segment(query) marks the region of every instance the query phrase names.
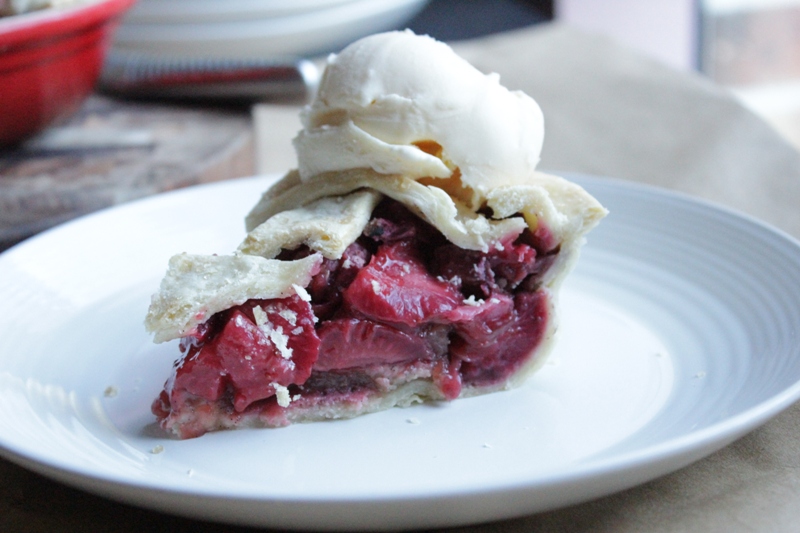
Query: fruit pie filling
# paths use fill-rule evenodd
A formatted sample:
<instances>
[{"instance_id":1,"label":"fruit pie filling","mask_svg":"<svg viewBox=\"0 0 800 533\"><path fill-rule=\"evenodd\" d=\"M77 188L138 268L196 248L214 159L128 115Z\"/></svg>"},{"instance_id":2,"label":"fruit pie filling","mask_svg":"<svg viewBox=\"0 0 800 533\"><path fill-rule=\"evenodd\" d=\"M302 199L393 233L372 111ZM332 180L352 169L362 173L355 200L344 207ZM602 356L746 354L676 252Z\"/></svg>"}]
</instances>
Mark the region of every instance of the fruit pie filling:
<instances>
[{"instance_id":1,"label":"fruit pie filling","mask_svg":"<svg viewBox=\"0 0 800 533\"><path fill-rule=\"evenodd\" d=\"M559 251L547 229L540 224L535 232L527 231L484 252L462 249L450 243L436 229L393 200L385 199L378 205L360 237L346 249L341 259L326 259L306 290L283 299L253 300L214 315L191 336L181 339L182 358L175 363L176 371L151 409L167 428L175 428L183 439L233 425L238 418L255 415L265 427L289 424L286 412L345 403L357 411L360 404L416 379L432 380L442 399L455 399L463 388L500 385L522 366L543 338L548 318L548 293L540 287L542 277ZM305 247L282 251L279 260L299 259L313 252Z\"/></svg>"}]
</instances>

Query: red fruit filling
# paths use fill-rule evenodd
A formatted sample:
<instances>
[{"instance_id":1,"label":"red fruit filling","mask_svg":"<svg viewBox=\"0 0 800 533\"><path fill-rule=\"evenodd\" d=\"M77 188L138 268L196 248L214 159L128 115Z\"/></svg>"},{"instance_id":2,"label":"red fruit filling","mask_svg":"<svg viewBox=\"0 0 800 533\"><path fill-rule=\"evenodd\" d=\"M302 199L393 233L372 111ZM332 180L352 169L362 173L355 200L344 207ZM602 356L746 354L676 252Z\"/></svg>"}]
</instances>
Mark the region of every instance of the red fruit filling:
<instances>
[{"instance_id":1,"label":"red fruit filling","mask_svg":"<svg viewBox=\"0 0 800 533\"><path fill-rule=\"evenodd\" d=\"M401 326L415 327L430 322L446 322L445 314L462 305L463 297L458 289L443 279L432 276L427 269L414 242L410 240L405 240L394 243L385 243L380 246L367 266L359 271L352 283L343 291L344 307L351 312L377 322Z\"/></svg>"},{"instance_id":2,"label":"red fruit filling","mask_svg":"<svg viewBox=\"0 0 800 533\"><path fill-rule=\"evenodd\" d=\"M175 365L175 372L152 408L164 427L186 439L216 429L235 426L245 417L258 418L256 425L276 426L288 424L287 411L347 404L356 411L372 397L419 378L432 381L444 399L458 398L463 386L490 386L503 383L527 361L542 339L548 322L548 294L540 288L542 277L559 251L546 227L524 232L487 252L464 250L448 242L437 230L391 199L381 202L363 233L337 260L326 259L308 287L310 303L297 296L273 300L252 300L213 316L194 335L181 340L182 357ZM312 252L305 247L281 253L279 259L297 259Z\"/></svg>"}]
</instances>

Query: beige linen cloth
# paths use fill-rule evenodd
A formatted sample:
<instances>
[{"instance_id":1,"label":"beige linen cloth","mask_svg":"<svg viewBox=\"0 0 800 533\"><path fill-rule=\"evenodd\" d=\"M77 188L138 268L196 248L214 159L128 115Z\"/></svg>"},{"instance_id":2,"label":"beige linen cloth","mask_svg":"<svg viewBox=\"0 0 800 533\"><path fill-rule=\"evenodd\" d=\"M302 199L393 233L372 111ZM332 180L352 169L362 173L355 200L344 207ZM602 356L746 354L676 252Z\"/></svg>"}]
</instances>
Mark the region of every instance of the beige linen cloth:
<instances>
[{"instance_id":1,"label":"beige linen cloth","mask_svg":"<svg viewBox=\"0 0 800 533\"><path fill-rule=\"evenodd\" d=\"M747 212L800 237L800 155L766 124L736 103L726 92L700 77L674 71L605 39L553 24L456 44L457 51L482 70L498 72L505 86L526 91L539 102L546 116L546 137L541 168L555 171L574 171L624 178L684 191ZM795 532L800 530L800 405L794 406L761 428L711 456L677 472L635 488L583 504L511 520L454 529L464 533L561 532ZM0 531L240 531L244 529L167 516L117 504L54 483L4 461L0 463ZM263 172L282 172L295 165L290 143L299 126L295 107L261 106L254 112L261 149L258 165Z\"/></svg>"}]
</instances>

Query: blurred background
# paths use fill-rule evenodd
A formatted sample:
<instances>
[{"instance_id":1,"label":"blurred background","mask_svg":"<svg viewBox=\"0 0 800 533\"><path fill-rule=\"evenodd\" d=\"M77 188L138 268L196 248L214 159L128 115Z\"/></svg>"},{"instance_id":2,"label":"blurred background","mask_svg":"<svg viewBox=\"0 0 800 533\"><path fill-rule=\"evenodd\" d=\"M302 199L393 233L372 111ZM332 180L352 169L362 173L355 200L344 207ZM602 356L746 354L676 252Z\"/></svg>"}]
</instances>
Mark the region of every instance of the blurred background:
<instances>
[{"instance_id":1,"label":"blurred background","mask_svg":"<svg viewBox=\"0 0 800 533\"><path fill-rule=\"evenodd\" d=\"M467 39L555 20L593 32L605 34L678 69L698 71L734 91L744 104L763 116L800 147L800 0L375 0L368 0L371 11L363 8L368 2L333 0L298 0L294 2L236 0L225 3L228 18L213 14L217 36L210 41L208 53L224 56L239 53L244 49L257 50L259 44L275 55L288 54L312 55L335 50L363 33L405 27L448 41ZM177 33L192 33L191 24L206 24L205 39L209 39L210 17L202 14L203 4L223 5L215 0L192 1L194 15L187 17L182 0L140 0L127 17L117 36L117 46L121 48L155 49L160 47L180 54L195 53L204 45L186 38L182 43ZM261 32L260 39L254 34L249 42L231 40L231 50L225 51L223 26L237 20L236 8L251 26L260 16ZM277 29L279 43L267 42L271 23L288 28L293 24L306 28L286 34ZM310 12L315 8L329 13L317 20ZM356 15L345 13L348 3L360 12ZM291 4L293 10L279 11L280 4ZM254 14L252 5L260 4L262 12Z\"/></svg>"},{"instance_id":2,"label":"blurred background","mask_svg":"<svg viewBox=\"0 0 800 533\"><path fill-rule=\"evenodd\" d=\"M589 31L606 35L677 69L698 72L733 91L742 103L763 117L800 148L800 0L433 0L407 25L416 31L430 34L444 40L459 40L553 20Z\"/></svg>"},{"instance_id":3,"label":"blurred background","mask_svg":"<svg viewBox=\"0 0 800 533\"><path fill-rule=\"evenodd\" d=\"M796 146L800 147L800 0L555 0L553 8L556 19L587 30L605 34L678 69L698 71L715 82L732 90L743 104L763 117Z\"/></svg>"},{"instance_id":4,"label":"blurred background","mask_svg":"<svg viewBox=\"0 0 800 533\"><path fill-rule=\"evenodd\" d=\"M111 63L127 67L126 76L137 76L165 65L145 65L152 55L169 57L171 61L248 60L254 58L283 62L299 57L316 57L336 50L363 35L379 31L407 27L445 41L458 41L554 21L608 36L677 69L698 72L731 89L744 104L765 118L790 140L800 147L800 0L224 0L137 0L118 0L99 3L116 4L117 11L127 11L114 36ZM14 19L29 18L73 4L95 3L99 0L0 0L0 15L33 10L36 14L0 18L0 44L6 65L11 64L14 47ZM106 61L105 83L119 78L120 69L110 70ZM15 136L2 134L0 146L11 144ZM6 106L13 110L8 87L4 87ZM133 54L147 56L131 68ZM53 113L41 122L63 118L63 114ZM285 97L286 86L275 91ZM111 13L115 21L120 12Z\"/></svg>"}]
</instances>

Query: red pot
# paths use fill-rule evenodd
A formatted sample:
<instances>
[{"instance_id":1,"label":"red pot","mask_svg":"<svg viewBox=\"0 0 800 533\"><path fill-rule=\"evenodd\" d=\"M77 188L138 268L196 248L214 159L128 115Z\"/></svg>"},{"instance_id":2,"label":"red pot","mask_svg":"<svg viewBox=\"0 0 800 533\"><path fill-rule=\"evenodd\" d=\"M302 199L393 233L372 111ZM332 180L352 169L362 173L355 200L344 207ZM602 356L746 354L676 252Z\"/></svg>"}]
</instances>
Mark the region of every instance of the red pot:
<instances>
[{"instance_id":1,"label":"red pot","mask_svg":"<svg viewBox=\"0 0 800 533\"><path fill-rule=\"evenodd\" d=\"M135 0L102 0L67 8L52 8L21 15L0 18L0 147L14 144L34 134L53 122L63 119L74 113L93 89L100 72L105 54L121 15L134 4Z\"/></svg>"}]
</instances>

